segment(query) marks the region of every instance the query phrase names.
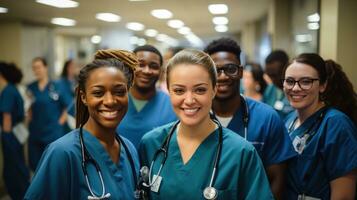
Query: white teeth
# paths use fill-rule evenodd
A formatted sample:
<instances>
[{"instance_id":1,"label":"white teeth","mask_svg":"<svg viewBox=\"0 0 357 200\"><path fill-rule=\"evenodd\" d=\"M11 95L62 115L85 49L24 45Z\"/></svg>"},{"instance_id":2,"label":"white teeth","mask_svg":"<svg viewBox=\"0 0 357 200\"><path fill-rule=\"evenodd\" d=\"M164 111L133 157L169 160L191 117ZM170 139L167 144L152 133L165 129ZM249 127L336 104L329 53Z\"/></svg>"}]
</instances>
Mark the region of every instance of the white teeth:
<instances>
[{"instance_id":1,"label":"white teeth","mask_svg":"<svg viewBox=\"0 0 357 200\"><path fill-rule=\"evenodd\" d=\"M112 112L105 111L101 111L102 115L105 117L113 117L117 115L118 111L110 111Z\"/></svg>"},{"instance_id":2,"label":"white teeth","mask_svg":"<svg viewBox=\"0 0 357 200\"><path fill-rule=\"evenodd\" d=\"M197 112L198 110L198 108L193 108L195 109L184 109L185 113L188 114L193 114Z\"/></svg>"}]
</instances>

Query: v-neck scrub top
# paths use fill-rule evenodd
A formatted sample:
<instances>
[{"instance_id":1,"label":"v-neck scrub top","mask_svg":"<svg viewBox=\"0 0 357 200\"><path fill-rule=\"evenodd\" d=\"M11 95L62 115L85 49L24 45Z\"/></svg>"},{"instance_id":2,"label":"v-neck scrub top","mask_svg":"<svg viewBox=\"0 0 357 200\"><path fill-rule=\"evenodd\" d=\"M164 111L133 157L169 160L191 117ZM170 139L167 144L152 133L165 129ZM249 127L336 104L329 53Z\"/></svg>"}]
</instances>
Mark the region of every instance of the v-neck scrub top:
<instances>
[{"instance_id":1,"label":"v-neck scrub top","mask_svg":"<svg viewBox=\"0 0 357 200\"><path fill-rule=\"evenodd\" d=\"M81 166L82 158L79 137L79 129L76 129L50 144L44 153L31 184L26 194L25 199L52 199L50 200L62 199L71 200L86 199L90 195ZM87 131L83 129L83 136L84 142L89 153L98 164L101 170L104 182L106 192L111 194L110 199L134 199L134 195L135 185L131 167L127 153L122 145L120 149L120 158L118 163L114 163L107 152L96 137L91 134ZM102 188L98 173L93 165L88 165L88 176L95 194L99 196L102 194ZM127 139L123 138L124 142L128 147L131 155L135 164L135 171L138 172L139 163L137 153L133 145Z\"/></svg>"},{"instance_id":2,"label":"v-neck scrub top","mask_svg":"<svg viewBox=\"0 0 357 200\"><path fill-rule=\"evenodd\" d=\"M223 141L221 157L219 161L218 169L216 179L213 186L218 190L218 199L273 199L265 172L261 161L257 152L253 146L235 133L223 127ZM215 156L217 150L219 130L217 129L207 137L200 145L187 163L183 164L181 155L177 140L177 133L175 132L170 140L167 159L161 173L162 179L158 193L150 191L150 199L173 199L177 200L184 199L204 199L203 195L203 191L209 184L213 168ZM153 130L145 135L142 140L140 145L139 152L142 166L150 166L152 160L155 153L161 146L165 138L173 125L172 123ZM152 175L157 173L163 157L161 153L157 158L153 167Z\"/></svg>"}]
</instances>

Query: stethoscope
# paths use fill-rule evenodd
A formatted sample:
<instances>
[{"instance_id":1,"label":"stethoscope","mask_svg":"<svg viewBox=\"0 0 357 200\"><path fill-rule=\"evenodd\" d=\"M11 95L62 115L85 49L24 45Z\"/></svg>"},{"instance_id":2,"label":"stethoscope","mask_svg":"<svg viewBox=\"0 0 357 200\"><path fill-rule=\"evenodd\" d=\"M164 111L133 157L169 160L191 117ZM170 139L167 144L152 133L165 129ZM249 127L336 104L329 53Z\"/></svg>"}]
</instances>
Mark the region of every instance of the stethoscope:
<instances>
[{"instance_id":1,"label":"stethoscope","mask_svg":"<svg viewBox=\"0 0 357 200\"><path fill-rule=\"evenodd\" d=\"M88 200L93 200L108 199L111 195L110 193L106 193L106 190L102 175L101 170L98 164L93 158L88 151L84 143L82 126L81 128L80 126L79 137L81 147L82 163L81 163L87 186L91 194L91 195L88 196ZM102 193L99 197L94 193L91 186L90 185L86 165L90 163L94 165L99 176L102 188ZM134 183L138 182L137 181L136 173L135 168L134 162L129 150L129 149L125 143L122 139L122 138L117 135L116 134L116 139L124 148L130 163L131 168L133 177L134 179Z\"/></svg>"},{"instance_id":2,"label":"stethoscope","mask_svg":"<svg viewBox=\"0 0 357 200\"><path fill-rule=\"evenodd\" d=\"M156 182L160 176L161 172L166 161L168 156L168 151L169 145L171 138L175 131L180 121L177 121L170 130L168 135L167 136L159 149L155 152L154 156L150 165L150 169L148 169L146 165L140 171L142 177L148 177L148 180L144 180L142 184L143 184L143 186L147 188L151 188ZM216 199L218 195L218 193L217 189L213 187L214 183L217 173L218 166L221 155L223 140L222 126L221 125L219 121L212 115L210 115L213 122L217 124L218 125L219 133L219 137L217 149L215 156L214 162L214 166L212 171L210 180L209 184L203 191L203 195L206 199L210 200L212 199ZM153 166L157 158L162 152L164 156L161 162L158 172L155 177L151 178L151 175L153 170Z\"/></svg>"}]
</instances>

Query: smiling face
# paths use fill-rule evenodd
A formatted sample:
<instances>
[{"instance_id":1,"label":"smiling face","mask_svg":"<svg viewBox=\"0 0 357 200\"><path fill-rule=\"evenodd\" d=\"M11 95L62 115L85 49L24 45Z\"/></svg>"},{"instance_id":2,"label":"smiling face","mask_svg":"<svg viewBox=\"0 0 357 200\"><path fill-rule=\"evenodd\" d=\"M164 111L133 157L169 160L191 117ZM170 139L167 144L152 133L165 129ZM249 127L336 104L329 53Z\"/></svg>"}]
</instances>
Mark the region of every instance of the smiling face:
<instances>
[{"instance_id":1,"label":"smiling face","mask_svg":"<svg viewBox=\"0 0 357 200\"><path fill-rule=\"evenodd\" d=\"M160 56L150 51L137 51L136 55L139 61L139 65L140 67L136 70L135 74L136 76L134 86L136 88L140 91L145 91L155 89L155 85L159 77L161 69L160 60Z\"/></svg>"},{"instance_id":2,"label":"smiling face","mask_svg":"<svg viewBox=\"0 0 357 200\"><path fill-rule=\"evenodd\" d=\"M195 126L200 124L204 122L209 119L209 113L212 104L212 100L215 95L216 88L213 88L212 81L207 70L203 67L199 65L189 64L181 64L174 66L168 75L169 77L169 91L171 102L173 106L175 112L178 117L183 125L191 126Z\"/></svg>"},{"instance_id":3,"label":"smiling face","mask_svg":"<svg viewBox=\"0 0 357 200\"><path fill-rule=\"evenodd\" d=\"M319 94L323 92L326 88L326 84L321 85L318 80L312 82L311 88L306 90L301 89L297 82L293 87L294 88L288 89L284 82L284 91L292 107L299 111L314 110L321 102L319 99ZM285 79L293 80L297 81L300 80L306 80L319 79L319 75L317 71L313 67L309 65L297 62L293 62L286 70L285 75ZM306 82L302 82L303 84L307 84Z\"/></svg>"},{"instance_id":4,"label":"smiling face","mask_svg":"<svg viewBox=\"0 0 357 200\"><path fill-rule=\"evenodd\" d=\"M86 88L84 92L81 91L81 99L83 103L87 106L89 114L89 118L86 125L93 127L99 127L103 129L115 129L120 122L124 116L127 110L128 105L127 84L127 80L122 72L118 69L114 67L102 67L92 70L85 84L85 88Z\"/></svg>"},{"instance_id":5,"label":"smiling face","mask_svg":"<svg viewBox=\"0 0 357 200\"><path fill-rule=\"evenodd\" d=\"M216 99L219 100L224 100L232 98L237 95L239 95L240 80L242 76L242 68L238 68L238 73L234 76L229 76L226 74L222 72L223 73L218 74L217 85L217 90ZM225 51L221 52L217 52L210 55L214 62L216 66L217 70L228 64L231 64L240 65L240 63L235 54L228 52L223 52Z\"/></svg>"}]
</instances>

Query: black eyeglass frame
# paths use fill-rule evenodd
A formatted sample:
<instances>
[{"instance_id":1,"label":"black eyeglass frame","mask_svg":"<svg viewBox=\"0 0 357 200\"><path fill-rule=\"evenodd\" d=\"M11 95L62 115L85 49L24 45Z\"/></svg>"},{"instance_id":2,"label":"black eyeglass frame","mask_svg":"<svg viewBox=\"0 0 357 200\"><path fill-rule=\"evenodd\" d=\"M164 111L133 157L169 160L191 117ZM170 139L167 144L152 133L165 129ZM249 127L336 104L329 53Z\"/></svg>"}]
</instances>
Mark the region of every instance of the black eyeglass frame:
<instances>
[{"instance_id":1,"label":"black eyeglass frame","mask_svg":"<svg viewBox=\"0 0 357 200\"><path fill-rule=\"evenodd\" d=\"M296 84L297 83L300 89L305 90L310 90L312 88L313 84L315 81L319 81L321 79L315 78L311 78L305 77L298 80L294 80L296 79L290 78L282 79L282 83L284 88L290 90L294 88ZM305 85L301 83L303 82L301 81L309 81L309 87L306 87L306 85L302 87L302 85ZM293 81L293 84L290 86L289 87L286 83L286 79L287 80Z\"/></svg>"},{"instance_id":2,"label":"black eyeglass frame","mask_svg":"<svg viewBox=\"0 0 357 200\"><path fill-rule=\"evenodd\" d=\"M243 66L241 65L236 64L232 63L227 63L229 64L226 64L220 67L216 67L217 75L218 76L220 76L222 72L223 71L225 75L229 76L230 77L237 77L239 74L239 69L243 69ZM234 72L229 72L229 68L232 69L234 69Z\"/></svg>"}]
</instances>

